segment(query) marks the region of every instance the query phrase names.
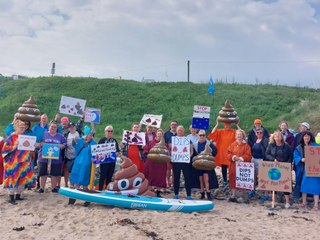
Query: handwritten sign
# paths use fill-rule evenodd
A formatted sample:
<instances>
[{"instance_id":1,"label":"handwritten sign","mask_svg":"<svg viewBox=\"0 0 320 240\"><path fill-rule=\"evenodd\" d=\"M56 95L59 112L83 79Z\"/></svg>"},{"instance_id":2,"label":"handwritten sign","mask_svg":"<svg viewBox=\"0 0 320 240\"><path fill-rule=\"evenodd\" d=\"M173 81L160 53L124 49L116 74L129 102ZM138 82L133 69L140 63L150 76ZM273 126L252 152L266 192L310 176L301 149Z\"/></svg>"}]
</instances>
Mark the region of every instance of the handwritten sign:
<instances>
[{"instance_id":1,"label":"handwritten sign","mask_svg":"<svg viewBox=\"0 0 320 240\"><path fill-rule=\"evenodd\" d=\"M144 132L136 132L125 130L123 132L122 141L123 143L131 145L146 145L145 134Z\"/></svg>"},{"instance_id":2,"label":"handwritten sign","mask_svg":"<svg viewBox=\"0 0 320 240\"><path fill-rule=\"evenodd\" d=\"M36 136L20 135L18 135L18 145L17 149L20 150L26 150L33 151L35 150Z\"/></svg>"},{"instance_id":3,"label":"handwritten sign","mask_svg":"<svg viewBox=\"0 0 320 240\"><path fill-rule=\"evenodd\" d=\"M238 162L237 160L236 165L236 188L243 189L253 190L254 188L254 163L242 162Z\"/></svg>"},{"instance_id":4,"label":"handwritten sign","mask_svg":"<svg viewBox=\"0 0 320 240\"><path fill-rule=\"evenodd\" d=\"M93 164L107 163L110 162L116 162L116 147L115 143L103 143L105 144L101 144L91 145L91 149L92 159Z\"/></svg>"},{"instance_id":5,"label":"handwritten sign","mask_svg":"<svg viewBox=\"0 0 320 240\"><path fill-rule=\"evenodd\" d=\"M42 158L50 159L54 160L58 160L59 159L60 149L60 145L58 144L52 144L45 143L42 147Z\"/></svg>"},{"instance_id":6,"label":"handwritten sign","mask_svg":"<svg viewBox=\"0 0 320 240\"><path fill-rule=\"evenodd\" d=\"M259 164L258 185L260 190L278 191L283 192L291 192L292 190L292 180L291 167L291 163L274 162L266 161L260 161Z\"/></svg>"},{"instance_id":7,"label":"handwritten sign","mask_svg":"<svg viewBox=\"0 0 320 240\"><path fill-rule=\"evenodd\" d=\"M305 164L306 176L313 177L319 177L320 175L320 146L306 146L305 149Z\"/></svg>"},{"instance_id":8,"label":"handwritten sign","mask_svg":"<svg viewBox=\"0 0 320 240\"><path fill-rule=\"evenodd\" d=\"M85 110L85 114L84 121L87 122L93 123L100 124L101 115L101 111L100 109L90 108L86 108Z\"/></svg>"},{"instance_id":9,"label":"handwritten sign","mask_svg":"<svg viewBox=\"0 0 320 240\"><path fill-rule=\"evenodd\" d=\"M180 137L174 136L172 137L171 154L171 162L176 163L190 163L190 139L186 137Z\"/></svg>"},{"instance_id":10,"label":"handwritten sign","mask_svg":"<svg viewBox=\"0 0 320 240\"><path fill-rule=\"evenodd\" d=\"M210 118L210 107L205 106L195 105L194 108L192 122L192 127L194 128L206 130L209 128Z\"/></svg>"},{"instance_id":11,"label":"handwritten sign","mask_svg":"<svg viewBox=\"0 0 320 240\"><path fill-rule=\"evenodd\" d=\"M61 96L61 99L59 107L59 112L65 114L74 116L83 117L85 108L86 100L69 97L65 96Z\"/></svg>"},{"instance_id":12,"label":"handwritten sign","mask_svg":"<svg viewBox=\"0 0 320 240\"><path fill-rule=\"evenodd\" d=\"M145 114L144 114L140 122L140 124L146 125L147 126L151 126L156 128L160 128L162 119L162 115Z\"/></svg>"}]
</instances>

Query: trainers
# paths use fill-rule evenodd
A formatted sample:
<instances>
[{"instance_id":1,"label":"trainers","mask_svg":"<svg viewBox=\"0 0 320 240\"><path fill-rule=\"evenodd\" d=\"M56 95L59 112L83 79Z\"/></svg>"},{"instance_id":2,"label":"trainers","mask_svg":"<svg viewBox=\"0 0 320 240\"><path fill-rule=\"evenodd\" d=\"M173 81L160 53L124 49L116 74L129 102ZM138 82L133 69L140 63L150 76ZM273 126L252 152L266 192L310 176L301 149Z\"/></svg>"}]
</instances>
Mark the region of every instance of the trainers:
<instances>
[{"instance_id":1,"label":"trainers","mask_svg":"<svg viewBox=\"0 0 320 240\"><path fill-rule=\"evenodd\" d=\"M189 200L193 200L193 199L191 196L187 196L186 199Z\"/></svg>"},{"instance_id":2,"label":"trainers","mask_svg":"<svg viewBox=\"0 0 320 240\"><path fill-rule=\"evenodd\" d=\"M289 204L291 203L286 203L285 206L286 209L289 209L291 205Z\"/></svg>"},{"instance_id":3,"label":"trainers","mask_svg":"<svg viewBox=\"0 0 320 240\"><path fill-rule=\"evenodd\" d=\"M260 199L264 201L268 201L269 200L269 196L261 196L261 198Z\"/></svg>"},{"instance_id":4,"label":"trainers","mask_svg":"<svg viewBox=\"0 0 320 240\"><path fill-rule=\"evenodd\" d=\"M44 193L44 189L41 189L41 188L36 192L40 193Z\"/></svg>"},{"instance_id":5,"label":"trainers","mask_svg":"<svg viewBox=\"0 0 320 240\"><path fill-rule=\"evenodd\" d=\"M232 198L228 198L230 199L227 201L231 202L238 203L238 202L237 198L233 197L235 198L230 197Z\"/></svg>"},{"instance_id":6,"label":"trainers","mask_svg":"<svg viewBox=\"0 0 320 240\"><path fill-rule=\"evenodd\" d=\"M53 194L54 193L58 193L59 189L57 188L53 188L55 189L52 189Z\"/></svg>"},{"instance_id":7,"label":"trainers","mask_svg":"<svg viewBox=\"0 0 320 240\"><path fill-rule=\"evenodd\" d=\"M255 190L251 190L253 191L248 192L248 197L250 198L254 197L256 193Z\"/></svg>"}]
</instances>

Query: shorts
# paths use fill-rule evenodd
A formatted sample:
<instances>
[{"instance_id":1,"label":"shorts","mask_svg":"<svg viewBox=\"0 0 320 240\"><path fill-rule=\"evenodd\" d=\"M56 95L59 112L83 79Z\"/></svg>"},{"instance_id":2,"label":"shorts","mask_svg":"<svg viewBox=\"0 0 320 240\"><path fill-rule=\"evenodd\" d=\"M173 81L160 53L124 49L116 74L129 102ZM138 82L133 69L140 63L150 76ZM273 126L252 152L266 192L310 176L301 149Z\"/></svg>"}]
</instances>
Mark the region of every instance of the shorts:
<instances>
[{"instance_id":1,"label":"shorts","mask_svg":"<svg viewBox=\"0 0 320 240\"><path fill-rule=\"evenodd\" d=\"M208 170L197 170L198 174L199 177L204 175L205 174L209 174L210 171Z\"/></svg>"},{"instance_id":2,"label":"shorts","mask_svg":"<svg viewBox=\"0 0 320 240\"><path fill-rule=\"evenodd\" d=\"M62 167L62 163L56 164L51 164L51 170L49 174L48 171L48 163L44 163L40 162L39 165L39 172L38 176L49 176L47 175L56 176L61 176Z\"/></svg>"},{"instance_id":3,"label":"shorts","mask_svg":"<svg viewBox=\"0 0 320 240\"><path fill-rule=\"evenodd\" d=\"M70 174L72 170L72 169L75 159L67 159L67 162L65 164L66 168Z\"/></svg>"}]
</instances>

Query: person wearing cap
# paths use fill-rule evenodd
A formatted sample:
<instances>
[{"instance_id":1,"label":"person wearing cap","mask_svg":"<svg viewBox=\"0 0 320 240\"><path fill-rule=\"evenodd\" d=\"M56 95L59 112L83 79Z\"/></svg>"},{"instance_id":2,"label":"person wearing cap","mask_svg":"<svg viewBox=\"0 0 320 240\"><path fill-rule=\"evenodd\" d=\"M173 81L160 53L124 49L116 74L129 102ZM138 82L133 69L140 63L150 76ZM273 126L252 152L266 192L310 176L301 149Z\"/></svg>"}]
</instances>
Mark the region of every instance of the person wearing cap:
<instances>
[{"instance_id":1,"label":"person wearing cap","mask_svg":"<svg viewBox=\"0 0 320 240\"><path fill-rule=\"evenodd\" d=\"M306 122L303 122L299 124L299 133L295 136L294 145L294 150L300 143L301 137L303 133L310 130L310 124Z\"/></svg>"},{"instance_id":2,"label":"person wearing cap","mask_svg":"<svg viewBox=\"0 0 320 240\"><path fill-rule=\"evenodd\" d=\"M253 129L249 131L248 136L248 144L249 144L251 148L251 150L253 146L256 141L257 137L256 132L257 129L263 129L263 133L266 138L269 138L269 131L268 133L267 129L262 126L262 120L260 119L255 119L254 121L254 125Z\"/></svg>"}]
</instances>

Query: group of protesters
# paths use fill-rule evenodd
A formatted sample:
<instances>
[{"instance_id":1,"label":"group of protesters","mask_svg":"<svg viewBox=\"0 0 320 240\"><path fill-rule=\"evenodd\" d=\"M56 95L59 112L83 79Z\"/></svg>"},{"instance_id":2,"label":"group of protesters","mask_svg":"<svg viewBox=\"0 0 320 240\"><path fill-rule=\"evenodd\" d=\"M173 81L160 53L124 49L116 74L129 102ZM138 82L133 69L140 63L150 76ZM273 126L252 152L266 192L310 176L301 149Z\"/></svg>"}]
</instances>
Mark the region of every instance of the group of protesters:
<instances>
[{"instance_id":1,"label":"group of protesters","mask_svg":"<svg viewBox=\"0 0 320 240\"><path fill-rule=\"evenodd\" d=\"M0 141L2 149L2 158L0 181L8 189L9 203L14 204L23 199L22 194L25 188L34 189L40 194L47 192L46 186L47 178L51 177L51 192L58 193L61 183L61 178L64 177L64 187L88 189L92 167L91 146L96 144L115 143L115 156L111 156L110 160L100 164L100 174L97 189L101 191L112 181L116 165L116 159L123 154L127 156L145 176L158 197L161 197L162 189L173 187L173 198L180 199L179 195L182 171L187 200L193 200L191 188L200 188L199 198L213 200L211 189L219 188L218 178L215 170L197 170L192 165L192 159L202 152L208 144L217 166L221 167L222 177L222 187L227 187L231 189L230 202L239 203L236 185L236 162L254 162L256 176L259 170L259 161L287 162L291 163L296 174L296 180L294 190L291 195L293 200L297 201L301 200L300 208L307 208L307 195L311 194L314 198L314 210L318 210L318 205L320 190L320 177L306 177L305 168L305 146L316 145L315 138L310 129L310 125L306 122L299 124L299 133L294 133L290 130L287 121L281 121L278 130L271 134L264 128L260 119L255 119L253 129L249 131L248 135L236 124L237 129L233 129L231 123L223 122L223 129L218 129L220 122L217 121L212 131L208 134L203 130L199 130L189 126L190 134L186 136L185 128L175 120L170 121L169 130L155 129L150 126L146 126L145 133L145 146L120 143L113 137L113 128L111 124L105 127L105 136L96 142L94 138L95 133L94 124L90 126L84 126L82 117L77 123L72 122L65 116L60 119L59 113L49 123L47 114L42 114L40 123L31 128L31 123L15 119L10 123L6 129L7 138ZM149 151L163 139L170 155L173 137L188 137L190 144L190 162L155 162L148 158ZM18 150L18 135L31 135L36 136L36 151ZM42 156L42 146L47 143L52 144L59 144L60 150L59 158L52 161ZM256 190L249 191L242 191L244 202L248 203L252 197L256 194ZM291 208L290 193L284 193L285 203L285 208ZM140 123L132 123L131 132L138 132L142 131ZM262 192L260 198L265 201L269 199L269 192Z\"/></svg>"}]
</instances>

